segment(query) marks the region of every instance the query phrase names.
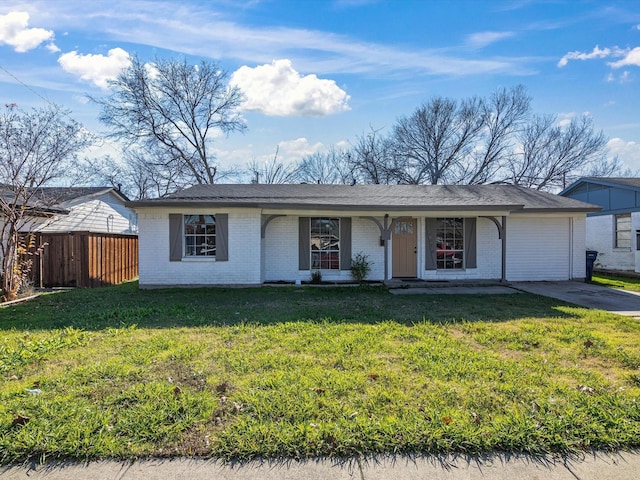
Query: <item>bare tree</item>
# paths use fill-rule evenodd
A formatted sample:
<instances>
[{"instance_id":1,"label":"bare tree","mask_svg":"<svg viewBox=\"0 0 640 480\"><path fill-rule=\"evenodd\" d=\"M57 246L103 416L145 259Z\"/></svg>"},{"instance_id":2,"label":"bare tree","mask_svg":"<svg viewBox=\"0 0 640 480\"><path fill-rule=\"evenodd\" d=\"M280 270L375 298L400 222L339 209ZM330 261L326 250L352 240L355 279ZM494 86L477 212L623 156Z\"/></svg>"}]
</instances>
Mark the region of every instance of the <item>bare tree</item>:
<instances>
[{"instance_id":1,"label":"bare tree","mask_svg":"<svg viewBox=\"0 0 640 480\"><path fill-rule=\"evenodd\" d=\"M587 170L581 173L582 176L595 177L636 177L640 175L638 171L635 172L628 168L624 168L624 165L617 155L611 158L607 158L604 154L600 160L596 160L589 166Z\"/></svg>"},{"instance_id":2,"label":"bare tree","mask_svg":"<svg viewBox=\"0 0 640 480\"><path fill-rule=\"evenodd\" d=\"M424 184L459 183L465 175L465 164L472 154L474 147L483 127L482 103L477 97L459 101L440 97L435 97L417 109L411 116L400 118L393 128L394 160L398 162L392 169L399 183L414 184Z\"/></svg>"},{"instance_id":3,"label":"bare tree","mask_svg":"<svg viewBox=\"0 0 640 480\"><path fill-rule=\"evenodd\" d=\"M300 161L297 166L295 172L295 179L300 182L307 183L334 184L347 184L355 182L355 178L352 166L349 160L349 153L338 149L332 145L326 153L317 152L307 156Z\"/></svg>"},{"instance_id":4,"label":"bare tree","mask_svg":"<svg viewBox=\"0 0 640 480\"><path fill-rule=\"evenodd\" d=\"M251 176L254 183L275 184L280 184L293 183L295 176L295 170L286 166L277 160L279 150L278 146L272 159L261 164L254 159L249 165L248 171Z\"/></svg>"},{"instance_id":5,"label":"bare tree","mask_svg":"<svg viewBox=\"0 0 640 480\"><path fill-rule=\"evenodd\" d=\"M564 188L574 178L586 171L593 165L601 160L606 150L607 139L603 133L595 131L590 117L584 116L574 119L565 127L557 124L557 117L549 115L540 115L534 117L521 134L521 154L511 162L508 182L539 190L551 190Z\"/></svg>"},{"instance_id":6,"label":"bare tree","mask_svg":"<svg viewBox=\"0 0 640 480\"><path fill-rule=\"evenodd\" d=\"M395 183L395 178L393 172L397 170L394 165L393 158L392 146L389 138L382 135L379 130L371 128L369 132L358 137L355 144L347 155L347 159L351 165L356 178L359 182L367 184L384 184Z\"/></svg>"},{"instance_id":7,"label":"bare tree","mask_svg":"<svg viewBox=\"0 0 640 480\"><path fill-rule=\"evenodd\" d=\"M495 177L498 171L511 161L513 156L514 136L521 131L529 115L531 99L522 84L510 89L501 88L494 92L488 100L481 100L481 117L484 125L479 143L468 160L462 164L464 173L460 178L462 184L483 184L492 181Z\"/></svg>"},{"instance_id":8,"label":"bare tree","mask_svg":"<svg viewBox=\"0 0 640 480\"><path fill-rule=\"evenodd\" d=\"M183 178L189 178L189 183L214 183L218 171L215 157L211 152L211 145L215 136L220 132L226 134L236 131L242 131L247 128L237 110L243 99L240 89L228 85L228 74L215 63L204 61L197 65L190 65L185 61L156 59L154 64L146 64L134 56L131 66L123 71L118 78L110 83L113 93L105 98L92 100L101 106L100 120L111 129L109 137L124 141L127 146L135 145L151 149L151 153L164 152L161 160L153 167L156 172L163 164L166 171L162 174L169 178L176 173Z\"/></svg>"},{"instance_id":9,"label":"bare tree","mask_svg":"<svg viewBox=\"0 0 640 480\"><path fill-rule=\"evenodd\" d=\"M153 198L162 197L181 189L186 188L192 184L191 178L182 171L171 169L171 159L165 150L156 148L151 144L147 150L137 146L133 146L125 151L122 158L117 160L107 156L94 160L86 176L94 183L110 185L121 190L131 199Z\"/></svg>"},{"instance_id":10,"label":"bare tree","mask_svg":"<svg viewBox=\"0 0 640 480\"><path fill-rule=\"evenodd\" d=\"M55 106L47 107L27 112L19 110L11 104L0 116L0 274L2 278L2 294L8 300L13 299L19 293L24 277L23 266L20 262L20 230L28 230L29 223L46 214L48 208L58 199L44 196L39 188L68 177L68 172L76 169L78 160L77 155L91 144L93 138L81 125L69 118L69 113Z\"/></svg>"}]
</instances>

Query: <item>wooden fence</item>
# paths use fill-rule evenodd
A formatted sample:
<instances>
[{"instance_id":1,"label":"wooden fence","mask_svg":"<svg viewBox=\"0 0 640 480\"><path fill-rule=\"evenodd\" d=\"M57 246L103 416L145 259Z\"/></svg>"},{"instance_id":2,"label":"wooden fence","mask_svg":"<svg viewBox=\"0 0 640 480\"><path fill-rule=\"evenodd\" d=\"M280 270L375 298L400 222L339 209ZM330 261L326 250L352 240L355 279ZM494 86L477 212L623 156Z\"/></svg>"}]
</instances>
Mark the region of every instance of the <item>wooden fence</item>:
<instances>
[{"instance_id":1,"label":"wooden fence","mask_svg":"<svg viewBox=\"0 0 640 480\"><path fill-rule=\"evenodd\" d=\"M40 256L33 256L32 277L35 286L51 287L56 286L95 287L117 284L136 278L138 274L138 235L85 232L69 232L65 233L36 233L35 247L45 245Z\"/></svg>"}]
</instances>

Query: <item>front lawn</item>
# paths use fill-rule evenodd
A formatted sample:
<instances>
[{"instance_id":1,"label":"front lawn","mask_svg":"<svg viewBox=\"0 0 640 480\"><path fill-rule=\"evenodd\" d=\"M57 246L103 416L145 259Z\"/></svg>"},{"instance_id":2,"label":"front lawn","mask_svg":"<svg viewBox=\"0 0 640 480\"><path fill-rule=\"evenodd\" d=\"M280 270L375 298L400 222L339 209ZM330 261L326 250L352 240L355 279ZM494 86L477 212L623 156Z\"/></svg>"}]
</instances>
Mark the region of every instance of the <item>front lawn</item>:
<instances>
[{"instance_id":1,"label":"front lawn","mask_svg":"<svg viewBox=\"0 0 640 480\"><path fill-rule=\"evenodd\" d=\"M236 460L260 457L303 457L390 453L477 453L495 451L539 453L640 447L640 322L635 319L570 306L556 300L523 293L508 295L390 295L383 287L292 287L139 291L135 282L121 286L47 294L31 302L0 308L0 462L58 458L127 458L143 456L196 455Z\"/></svg>"},{"instance_id":2,"label":"front lawn","mask_svg":"<svg viewBox=\"0 0 640 480\"><path fill-rule=\"evenodd\" d=\"M592 279L592 283L598 284L609 287L635 292L640 292L640 278L630 277L624 277L613 274L598 273L593 275Z\"/></svg>"}]
</instances>

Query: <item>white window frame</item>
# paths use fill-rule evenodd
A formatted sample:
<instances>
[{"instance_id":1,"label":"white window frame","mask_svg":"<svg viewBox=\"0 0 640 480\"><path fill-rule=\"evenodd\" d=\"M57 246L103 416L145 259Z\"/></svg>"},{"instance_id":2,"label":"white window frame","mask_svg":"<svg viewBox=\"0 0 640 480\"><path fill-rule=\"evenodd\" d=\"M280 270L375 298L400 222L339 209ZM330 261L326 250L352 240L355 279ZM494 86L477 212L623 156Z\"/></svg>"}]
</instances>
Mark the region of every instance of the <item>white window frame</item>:
<instances>
[{"instance_id":1,"label":"white window frame","mask_svg":"<svg viewBox=\"0 0 640 480\"><path fill-rule=\"evenodd\" d=\"M625 214L614 214L614 248L618 249L631 250L632 246L632 221L630 212ZM621 228L619 220L623 219L625 220L625 225L628 220L628 229L626 224L623 229ZM621 234L627 234L629 238L620 238ZM622 244L621 239L625 242Z\"/></svg>"},{"instance_id":2,"label":"white window frame","mask_svg":"<svg viewBox=\"0 0 640 480\"><path fill-rule=\"evenodd\" d=\"M465 237L464 218L460 217L438 217L436 228L436 270L443 271L456 270L464 270L465 266L464 262L465 254ZM452 222L459 222L459 226L451 226L445 224ZM459 237L456 233L457 229L460 233Z\"/></svg>"},{"instance_id":3,"label":"white window frame","mask_svg":"<svg viewBox=\"0 0 640 480\"><path fill-rule=\"evenodd\" d=\"M340 218L332 217L310 217L310 266L311 270L320 270L339 271L341 259L340 228ZM314 224L320 222L335 222L335 228L333 232L327 230L326 232L318 231L314 232Z\"/></svg>"},{"instance_id":4,"label":"white window frame","mask_svg":"<svg viewBox=\"0 0 640 480\"><path fill-rule=\"evenodd\" d=\"M200 258L215 259L216 255L216 236L217 238L215 214L184 214L182 223L183 249L183 258L188 259ZM189 228L187 222L188 219L193 217L204 217L203 229L199 231L188 232ZM214 221L208 222L209 219Z\"/></svg>"}]
</instances>

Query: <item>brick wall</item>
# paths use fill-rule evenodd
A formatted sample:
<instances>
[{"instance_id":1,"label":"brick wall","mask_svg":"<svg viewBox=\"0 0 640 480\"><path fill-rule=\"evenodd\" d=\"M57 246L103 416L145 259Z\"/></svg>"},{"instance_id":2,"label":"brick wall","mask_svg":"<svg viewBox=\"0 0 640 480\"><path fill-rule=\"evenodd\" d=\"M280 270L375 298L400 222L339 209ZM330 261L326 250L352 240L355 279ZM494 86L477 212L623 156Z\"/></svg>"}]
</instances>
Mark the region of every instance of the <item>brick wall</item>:
<instances>
[{"instance_id":1,"label":"brick wall","mask_svg":"<svg viewBox=\"0 0 640 480\"><path fill-rule=\"evenodd\" d=\"M277 217L269 223L263 243L263 280L268 281L307 281L310 277L310 271L298 271L298 216ZM382 280L384 276L384 266L383 247L380 247L380 231L376 224L369 220L352 217L352 257L361 252L369 256L369 261L373 263L371 272L367 280ZM323 280L330 281L351 281L350 271L337 271L322 270ZM378 221L383 222L382 217Z\"/></svg>"},{"instance_id":2,"label":"brick wall","mask_svg":"<svg viewBox=\"0 0 640 480\"><path fill-rule=\"evenodd\" d=\"M588 217L586 223L586 236L587 240L586 245L588 249L599 251L595 265L595 268L610 270L620 270L635 271L635 253L633 248L622 249L618 248L614 248L615 242L615 219L613 215L600 215L598 216ZM640 228L640 213L632 213L632 246L635 245L635 230Z\"/></svg>"},{"instance_id":3,"label":"brick wall","mask_svg":"<svg viewBox=\"0 0 640 480\"><path fill-rule=\"evenodd\" d=\"M473 269L459 270L454 269L450 270L425 270L425 266L426 262L425 257L426 253L423 247L418 249L419 264L421 272L421 278L428 280L501 279L501 241L498 237L498 230L496 226L492 221L478 217L476 227L477 268ZM419 236L418 241L419 245L424 245L425 228L424 223L424 219L419 219Z\"/></svg>"},{"instance_id":4,"label":"brick wall","mask_svg":"<svg viewBox=\"0 0 640 480\"><path fill-rule=\"evenodd\" d=\"M189 259L178 262L169 262L169 213L195 214L200 213L216 213L209 210L195 209L182 211L173 209L160 213L151 213L143 212L139 214L139 250L140 266L139 270L140 286L145 287L168 285L206 285L213 284L224 285L247 284L259 284L261 280L259 266L261 261L260 242L260 214L251 212L229 212L228 222L229 234L228 241L229 261L217 261L209 259Z\"/></svg>"},{"instance_id":5,"label":"brick wall","mask_svg":"<svg viewBox=\"0 0 640 480\"><path fill-rule=\"evenodd\" d=\"M169 213L215 213L205 209L154 211L148 210L139 212L140 287L168 285L258 284L267 281L308 281L311 272L298 270L298 215L289 215L275 218L267 225L265 238L261 239L262 214L257 210L231 209L226 212L229 216L229 261L218 262L207 259L190 259L179 262L169 262ZM507 280L565 280L573 278L584 278L585 266L585 221L583 216L529 216L509 216L507 224ZM429 280L501 279L501 243L496 226L489 219L477 218L477 269L439 271L425 271L424 218L418 217L418 277ZM353 216L352 221L352 256L359 252L368 255L373 267L368 279L381 281L384 277L384 248L380 246L380 231L373 221ZM351 280L350 271L323 271L323 279L328 281ZM389 275L392 271L391 246L389 250Z\"/></svg>"}]
</instances>

